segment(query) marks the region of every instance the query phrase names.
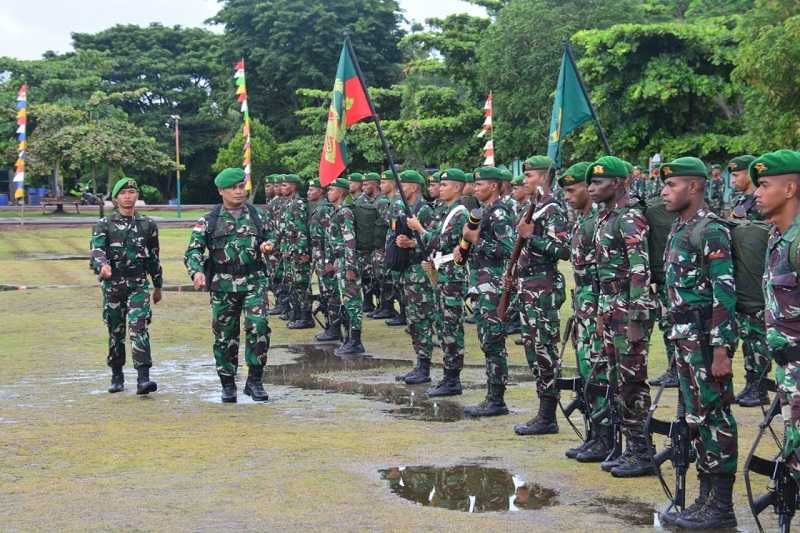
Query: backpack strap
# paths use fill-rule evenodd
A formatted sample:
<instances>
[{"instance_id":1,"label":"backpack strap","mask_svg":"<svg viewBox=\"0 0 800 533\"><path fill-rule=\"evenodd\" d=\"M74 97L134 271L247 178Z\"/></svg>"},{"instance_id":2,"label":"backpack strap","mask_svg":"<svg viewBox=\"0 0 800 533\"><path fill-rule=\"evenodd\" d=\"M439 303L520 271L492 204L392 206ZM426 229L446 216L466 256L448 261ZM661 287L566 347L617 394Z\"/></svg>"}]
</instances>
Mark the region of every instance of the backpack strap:
<instances>
[{"instance_id":1,"label":"backpack strap","mask_svg":"<svg viewBox=\"0 0 800 533\"><path fill-rule=\"evenodd\" d=\"M222 208L222 204L217 204L206 216L206 247L211 251L211 244L213 241L213 236Z\"/></svg>"}]
</instances>

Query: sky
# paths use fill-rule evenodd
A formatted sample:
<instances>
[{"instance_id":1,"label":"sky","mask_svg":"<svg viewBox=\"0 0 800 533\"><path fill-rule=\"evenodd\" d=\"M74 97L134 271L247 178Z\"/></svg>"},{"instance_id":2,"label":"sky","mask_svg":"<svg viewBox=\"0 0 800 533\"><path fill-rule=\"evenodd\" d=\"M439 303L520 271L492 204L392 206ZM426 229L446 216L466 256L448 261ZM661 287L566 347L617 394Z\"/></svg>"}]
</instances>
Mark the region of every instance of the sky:
<instances>
[{"instance_id":1,"label":"sky","mask_svg":"<svg viewBox=\"0 0 800 533\"><path fill-rule=\"evenodd\" d=\"M187 27L204 26L203 22L218 11L220 4L215 0L3 0L4 8L0 10L0 56L9 56L21 59L38 59L46 51L51 50L61 53L71 51L71 33L93 33L118 24L147 25L152 22L159 22L166 26L179 25ZM465 12L475 15L485 15L485 11L481 8L460 0L398 0L407 19L422 22L428 18L445 16L452 13ZM22 9L8 9L8 5L18 5Z\"/></svg>"}]
</instances>

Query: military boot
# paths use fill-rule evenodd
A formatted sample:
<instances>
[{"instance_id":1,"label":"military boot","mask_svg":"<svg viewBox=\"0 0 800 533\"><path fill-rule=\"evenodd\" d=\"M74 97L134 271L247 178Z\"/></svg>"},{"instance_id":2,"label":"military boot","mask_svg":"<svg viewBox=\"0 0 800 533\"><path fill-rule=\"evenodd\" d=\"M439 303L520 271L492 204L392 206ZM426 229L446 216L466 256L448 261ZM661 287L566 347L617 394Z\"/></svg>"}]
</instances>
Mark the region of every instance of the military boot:
<instances>
[{"instance_id":1,"label":"military boot","mask_svg":"<svg viewBox=\"0 0 800 533\"><path fill-rule=\"evenodd\" d=\"M697 512L704 507L710 493L712 486L712 482L711 475L706 473L698 472L699 488L698 495L693 504L680 512L674 510L666 512L659 513L659 520L662 525L674 525L678 518L691 518Z\"/></svg>"},{"instance_id":2,"label":"military boot","mask_svg":"<svg viewBox=\"0 0 800 533\"><path fill-rule=\"evenodd\" d=\"M526 423L515 425L513 429L516 434L524 436L529 435L535 435L554 434L558 433L558 427L556 419L556 415L557 397L553 395L542 395L539 399L539 409L537 415Z\"/></svg>"},{"instance_id":3,"label":"military boot","mask_svg":"<svg viewBox=\"0 0 800 533\"><path fill-rule=\"evenodd\" d=\"M115 393L120 392L124 390L124 375L122 367L112 367L112 371L111 384L107 391L110 393Z\"/></svg>"},{"instance_id":4,"label":"military boot","mask_svg":"<svg viewBox=\"0 0 800 533\"><path fill-rule=\"evenodd\" d=\"M642 477L656 474L653 458L653 452L652 445L642 436L638 435L633 438L631 445L632 449L632 454L626 461L622 462L617 466L611 469L612 476L620 478Z\"/></svg>"},{"instance_id":5,"label":"military boot","mask_svg":"<svg viewBox=\"0 0 800 533\"><path fill-rule=\"evenodd\" d=\"M222 386L221 399L223 403L237 403L237 392L235 380L235 376L220 375L220 379Z\"/></svg>"},{"instance_id":6,"label":"military boot","mask_svg":"<svg viewBox=\"0 0 800 533\"><path fill-rule=\"evenodd\" d=\"M428 397L435 397L461 395L463 391L461 382L460 381L460 369L445 369L443 379L434 387L429 388L426 392Z\"/></svg>"},{"instance_id":7,"label":"military boot","mask_svg":"<svg viewBox=\"0 0 800 533\"><path fill-rule=\"evenodd\" d=\"M577 454L575 458L578 462L585 463L598 463L607 459L613 448L614 444L613 439L614 439L613 428L611 425L605 425L598 423L593 435L597 437L584 450Z\"/></svg>"},{"instance_id":8,"label":"military boot","mask_svg":"<svg viewBox=\"0 0 800 533\"><path fill-rule=\"evenodd\" d=\"M565 452L565 457L572 459L576 459L578 455L594 445L595 441L599 438L599 424L593 420L591 420L590 433L586 437L586 438L579 446L567 449Z\"/></svg>"},{"instance_id":9,"label":"military boot","mask_svg":"<svg viewBox=\"0 0 800 533\"><path fill-rule=\"evenodd\" d=\"M315 323L310 309L306 309L298 312L298 318L288 323L287 326L288 329L311 329L315 327Z\"/></svg>"},{"instance_id":10,"label":"military boot","mask_svg":"<svg viewBox=\"0 0 800 533\"><path fill-rule=\"evenodd\" d=\"M268 400L268 395L263 386L263 375L264 367L260 365L258 366L250 366L244 390L245 394L251 397L252 400L259 402Z\"/></svg>"},{"instance_id":11,"label":"military boot","mask_svg":"<svg viewBox=\"0 0 800 533\"><path fill-rule=\"evenodd\" d=\"M137 369L138 376L137 379L137 395L145 395L157 391L157 383L150 380L149 373L149 367L141 367Z\"/></svg>"},{"instance_id":12,"label":"military boot","mask_svg":"<svg viewBox=\"0 0 800 533\"><path fill-rule=\"evenodd\" d=\"M704 505L691 515L681 515L675 520L675 525L683 529L701 530L730 528L735 528L737 523L732 500L732 493L735 480L735 474L711 474L711 489Z\"/></svg>"},{"instance_id":13,"label":"military boot","mask_svg":"<svg viewBox=\"0 0 800 533\"><path fill-rule=\"evenodd\" d=\"M763 405L767 405L770 403L766 385L766 380L757 375L755 375L754 379L749 388L745 390L743 395L736 400L739 406L746 407L755 407Z\"/></svg>"},{"instance_id":14,"label":"military boot","mask_svg":"<svg viewBox=\"0 0 800 533\"><path fill-rule=\"evenodd\" d=\"M474 417L483 417L507 415L509 411L504 401L505 385L489 384L486 399L478 405L465 407L464 412L465 416Z\"/></svg>"},{"instance_id":15,"label":"military boot","mask_svg":"<svg viewBox=\"0 0 800 533\"><path fill-rule=\"evenodd\" d=\"M757 378L755 373L751 371L746 371L746 382L744 387L735 397L735 401L738 405L739 400L743 397L751 395L751 391Z\"/></svg>"},{"instance_id":16,"label":"military boot","mask_svg":"<svg viewBox=\"0 0 800 533\"><path fill-rule=\"evenodd\" d=\"M430 373L430 368L431 360L419 357L417 359L417 364L415 368L410 374L405 377L404 382L409 385L413 385L431 382Z\"/></svg>"},{"instance_id":17,"label":"military boot","mask_svg":"<svg viewBox=\"0 0 800 533\"><path fill-rule=\"evenodd\" d=\"M357 355L364 353L365 349L361 340L361 330L351 329L347 341L333 352L337 356Z\"/></svg>"},{"instance_id":18,"label":"military boot","mask_svg":"<svg viewBox=\"0 0 800 533\"><path fill-rule=\"evenodd\" d=\"M287 303L286 299L285 290L279 287L275 293L276 305L267 313L272 316L277 315L281 315L285 313L287 308Z\"/></svg>"},{"instance_id":19,"label":"military boot","mask_svg":"<svg viewBox=\"0 0 800 533\"><path fill-rule=\"evenodd\" d=\"M648 382L652 386L660 386L664 384L665 388L674 388L678 387L678 383L677 372L672 364L662 375Z\"/></svg>"},{"instance_id":20,"label":"military boot","mask_svg":"<svg viewBox=\"0 0 800 533\"><path fill-rule=\"evenodd\" d=\"M606 472L610 473L612 469L628 460L632 453L630 441L626 439L625 449L621 452L613 449L617 444L613 442L612 451L606 459L601 462L601 469ZM613 426L612 428L612 436L613 434Z\"/></svg>"},{"instance_id":21,"label":"military boot","mask_svg":"<svg viewBox=\"0 0 800 533\"><path fill-rule=\"evenodd\" d=\"M374 298L375 294L372 289L364 290L363 297L364 295L364 300L362 304L362 312L365 314L372 313L375 311Z\"/></svg>"},{"instance_id":22,"label":"military boot","mask_svg":"<svg viewBox=\"0 0 800 533\"><path fill-rule=\"evenodd\" d=\"M396 317L389 319L385 320L386 326L403 326L407 325L406 312L405 306L401 301L400 306L400 313Z\"/></svg>"},{"instance_id":23,"label":"military boot","mask_svg":"<svg viewBox=\"0 0 800 533\"><path fill-rule=\"evenodd\" d=\"M391 319L396 318L397 314L394 308L394 299L390 296L391 292L387 293L384 293L384 295L381 299L380 306L371 316L372 319Z\"/></svg>"},{"instance_id":24,"label":"military boot","mask_svg":"<svg viewBox=\"0 0 800 533\"><path fill-rule=\"evenodd\" d=\"M323 331L315 335L315 340L322 342L331 341L341 341L342 337L341 330L341 320L337 318L336 320L329 319L329 323L327 328Z\"/></svg>"}]
</instances>

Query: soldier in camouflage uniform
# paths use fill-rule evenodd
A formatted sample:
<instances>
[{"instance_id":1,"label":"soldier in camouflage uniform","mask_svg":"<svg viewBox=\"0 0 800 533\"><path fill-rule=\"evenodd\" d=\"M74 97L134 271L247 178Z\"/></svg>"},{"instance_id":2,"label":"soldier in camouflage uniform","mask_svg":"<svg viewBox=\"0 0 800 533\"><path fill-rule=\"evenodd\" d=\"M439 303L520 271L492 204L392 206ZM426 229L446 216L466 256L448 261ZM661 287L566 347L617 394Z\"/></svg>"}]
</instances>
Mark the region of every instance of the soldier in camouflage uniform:
<instances>
[{"instance_id":1,"label":"soldier in camouflage uniform","mask_svg":"<svg viewBox=\"0 0 800 533\"><path fill-rule=\"evenodd\" d=\"M708 183L708 187L706 193L707 204L714 213L721 216L723 214L724 200L724 183L721 177L721 167L717 164L711 165L712 175Z\"/></svg>"},{"instance_id":2,"label":"soldier in camouflage uniform","mask_svg":"<svg viewBox=\"0 0 800 533\"><path fill-rule=\"evenodd\" d=\"M222 384L222 402L234 404L237 400L235 378L238 368L238 361L241 313L245 315L245 357L248 367L248 376L244 391L255 401L265 401L269 398L262 385L263 371L266 364L270 333L264 297L266 281L262 256L271 251L258 211L246 202L245 176L243 170L238 168L226 168L214 179L223 203L195 223L183 261L196 289L208 288L210 294L214 339L213 350L217 371Z\"/></svg>"},{"instance_id":3,"label":"soldier in camouflage uniform","mask_svg":"<svg viewBox=\"0 0 800 533\"><path fill-rule=\"evenodd\" d=\"M736 397L736 402L743 407L752 407L769 404L766 382L761 378L768 375L771 366L767 344L763 310L753 314L737 312L737 320L744 357L744 365L746 373L746 386ZM754 194L756 187L750 178L748 169L755 157L751 155L744 155L732 159L728 164L732 183L737 192L733 202L733 207L729 216L735 220L744 220L759 221L764 220L757 207Z\"/></svg>"},{"instance_id":4,"label":"soldier in camouflage uniform","mask_svg":"<svg viewBox=\"0 0 800 533\"><path fill-rule=\"evenodd\" d=\"M313 206L309 221L309 234L313 267L312 271L316 274L319 288L319 309L326 315L327 325L325 330L315 335L315 339L319 341L341 341L341 325L337 310L332 306L332 302L338 301L338 286L333 272L326 272L326 264L332 264L332 258L327 256L326 241L326 236L330 231L329 227L333 210L332 204L327 200L326 191L317 178L309 182L308 197L309 206Z\"/></svg>"},{"instance_id":5,"label":"soldier in camouflage uniform","mask_svg":"<svg viewBox=\"0 0 800 533\"><path fill-rule=\"evenodd\" d=\"M377 247L372 256L373 272L376 278L376 282L380 288L380 308L373 313L371 319L395 319L397 315L394 306L394 301L398 298L397 294L399 281L399 273L391 270L385 264L385 241L391 237L389 229L391 225L393 206L396 199L396 186L392 173L387 171L381 177L380 184L381 194L376 200L375 204L378 216L378 225L384 236L384 245Z\"/></svg>"},{"instance_id":6,"label":"soldier in camouflage uniform","mask_svg":"<svg viewBox=\"0 0 800 533\"><path fill-rule=\"evenodd\" d=\"M565 300L565 281L557 266L559 260L567 260L569 256L568 237L569 233L566 212L553 198L550 186L554 161L547 156L532 156L525 161L525 187L535 206L534 218L527 224L523 218L517 225L519 236L526 239L517 263L519 297L522 310L521 316L527 327L523 333L526 359L535 379L539 406L537 415L527 422L513 426L517 435L539 435L558 433L555 410L559 399L555 380L559 376L561 363L559 359L558 345L560 338L560 324L559 311Z\"/></svg>"},{"instance_id":7,"label":"soldier in camouflage uniform","mask_svg":"<svg viewBox=\"0 0 800 533\"><path fill-rule=\"evenodd\" d=\"M465 415L475 417L504 415L509 413L504 400L504 394L508 378L507 354L505 344L506 335L504 326L497 313L501 295L504 266L511 254L514 246L513 229L513 216L506 205L500 201L501 183L504 178L500 171L493 167L479 167L474 174L476 198L482 203L483 211L480 227L474 230L464 227L463 240L471 245L469 254L470 270L474 269L475 283L478 293L477 302L475 306L479 342L486 358L487 392L486 399L478 405L465 407ZM461 262L462 258L460 247L455 247L454 252L456 261Z\"/></svg>"},{"instance_id":8,"label":"soldier in camouflage uniform","mask_svg":"<svg viewBox=\"0 0 800 533\"><path fill-rule=\"evenodd\" d=\"M594 240L597 211L589 198L585 177L589 162L581 162L571 166L559 177L559 184L565 192L565 199L577 215L570 234L570 253L575 283L572 299L574 326L573 342L578 362L578 373L585 382L593 381L607 385L608 377L594 365L605 367L605 361L601 359L602 343L596 331L597 302L598 296L595 290L596 276L596 251ZM566 456L582 462L600 462L608 456L613 447L613 429L607 416L602 415L607 403L605 395L588 393L587 401L591 415L589 436L582 445L566 450Z\"/></svg>"},{"instance_id":9,"label":"soldier in camouflage uniform","mask_svg":"<svg viewBox=\"0 0 800 533\"><path fill-rule=\"evenodd\" d=\"M342 356L359 354L365 351L361 338L362 322L361 280L358 274L358 260L357 256L355 218L351 207L352 199L348 193L351 183L344 179L338 178L329 186L328 199L333 205L333 212L326 236L326 255L333 258L333 264L326 266L326 272L336 274L339 300L333 303L345 321L346 340L335 350L335 355Z\"/></svg>"},{"instance_id":10,"label":"soldier in camouflage uniform","mask_svg":"<svg viewBox=\"0 0 800 533\"><path fill-rule=\"evenodd\" d=\"M284 215L288 201L283 193L282 186L284 174L277 174L272 177L276 195L267 205L265 209L265 220L268 239L273 243L274 247L268 258L270 281L276 301L275 307L269 311L270 315L286 316L289 309L290 294L285 277L286 263L280 253L279 248L282 241L282 235L284 227Z\"/></svg>"},{"instance_id":11,"label":"soldier in camouflage uniform","mask_svg":"<svg viewBox=\"0 0 800 533\"><path fill-rule=\"evenodd\" d=\"M662 513L662 521L684 528L699 529L733 528L737 525L731 498L737 464L737 425L730 408L733 399L732 376L732 360L736 347L736 296L730 234L728 228L712 215L704 204L704 191L708 178L705 164L695 157L682 157L660 166L660 172L665 185L662 194L668 211L677 213L665 248L665 278L673 325L670 337L676 344L676 363L686 420L697 456L696 463L700 485L697 501L682 512Z\"/></svg>"},{"instance_id":12,"label":"soldier in camouflage uniform","mask_svg":"<svg viewBox=\"0 0 800 533\"><path fill-rule=\"evenodd\" d=\"M107 363L112 370L111 385L107 392L114 393L124 390L125 339L126 321L130 337L132 358L138 374L137 383L137 394L147 394L157 390L157 384L149 379L149 370L152 364L148 327L151 319L149 284L147 278L149 274L153 284L153 302L158 303L162 299L161 290L163 279L159 256L158 228L153 220L135 212L135 204L138 199L138 186L135 180L124 177L114 185L111 196L117 206L110 216L101 218L93 228L91 243L91 265L101 280L101 288L103 299L103 318L109 333L109 343Z\"/></svg>"},{"instance_id":13,"label":"soldier in camouflage uniform","mask_svg":"<svg viewBox=\"0 0 800 533\"><path fill-rule=\"evenodd\" d=\"M406 309L408 323L406 331L411 337L412 345L417 358L415 368L403 377L405 384L418 384L430 382L430 369L433 347L433 339L435 316L435 300L430 280L424 270L421 263L426 258L425 250L419 250L417 239L400 234L396 236L397 247L409 249L409 266L399 275ZM419 172L412 170L405 170L400 175L403 191L410 213L425 230L429 229L433 221L433 211L424 199L422 193L427 181ZM396 211L395 220L402 214Z\"/></svg>"},{"instance_id":14,"label":"soldier in camouflage uniform","mask_svg":"<svg viewBox=\"0 0 800 533\"><path fill-rule=\"evenodd\" d=\"M609 379L615 386L615 397L621 417L622 430L627 440L627 447L622 455L604 462L601 467L616 477L628 477L654 474L650 444L644 432L644 424L650 404L650 393L647 381L647 354L651 311L653 304L650 294L650 272L647 241L648 223L641 211L629 200L626 188L626 180L629 173L628 164L614 156L604 156L588 167L586 176L592 201L603 204L596 223L595 239L597 267L598 305L598 320L597 331L603 342L603 352L608 361L608 369L599 363L599 370L611 372Z\"/></svg>"},{"instance_id":15,"label":"soldier in camouflage uniform","mask_svg":"<svg viewBox=\"0 0 800 533\"><path fill-rule=\"evenodd\" d=\"M766 311L765 318L769 350L776 367L776 380L780 397L785 428L782 456L786 461L796 482L800 483L800 327L800 232L800 153L788 150L780 150L760 156L749 166L751 178L758 185L755 194L759 211L769 223L773 224L767 248L766 269L763 284Z\"/></svg>"},{"instance_id":16,"label":"soldier in camouflage uniform","mask_svg":"<svg viewBox=\"0 0 800 533\"><path fill-rule=\"evenodd\" d=\"M646 177L642 175L641 168L638 166L632 166L632 173L629 179L630 198L635 201L640 203L644 203L648 197L647 187L648 183Z\"/></svg>"},{"instance_id":17,"label":"soldier in camouflage uniform","mask_svg":"<svg viewBox=\"0 0 800 533\"><path fill-rule=\"evenodd\" d=\"M359 262L362 279L363 307L363 311L366 316L370 316L376 309L375 300L379 298L380 294L380 288L376 281L376 274L374 268L374 256L375 248L366 250L358 250ZM364 175L362 185L362 193L358 198L354 200L354 205L360 204L365 206L376 207L376 202L380 194L380 175L374 172L371 172Z\"/></svg>"},{"instance_id":18,"label":"soldier in camouflage uniform","mask_svg":"<svg viewBox=\"0 0 800 533\"><path fill-rule=\"evenodd\" d=\"M309 297L311 270L311 262L308 223L308 209L306 201L300 196L299 189L304 185L298 175L289 174L284 176L282 187L286 203L283 214L283 229L280 247L281 254L285 262L285 278L288 282L290 287L290 321L287 325L287 329L308 329L314 327Z\"/></svg>"},{"instance_id":19,"label":"soldier in camouflage uniform","mask_svg":"<svg viewBox=\"0 0 800 533\"><path fill-rule=\"evenodd\" d=\"M434 292L436 308L436 319L435 328L443 354L444 377L435 387L428 389L427 393L429 397L458 395L462 393L460 374L463 367L464 351L464 302L467 290L466 279L466 270L463 265L456 264L452 259L447 260L443 260L436 273L437 281ZM439 198L444 206L435 211L430 231L427 231L418 218L413 217L408 220L408 227L419 233L426 247L425 255L434 261L423 261L422 266L429 274L436 270L435 258L449 255L458 244L469 215L466 209L460 202L465 176L462 170L455 168L449 168L439 174Z\"/></svg>"}]
</instances>

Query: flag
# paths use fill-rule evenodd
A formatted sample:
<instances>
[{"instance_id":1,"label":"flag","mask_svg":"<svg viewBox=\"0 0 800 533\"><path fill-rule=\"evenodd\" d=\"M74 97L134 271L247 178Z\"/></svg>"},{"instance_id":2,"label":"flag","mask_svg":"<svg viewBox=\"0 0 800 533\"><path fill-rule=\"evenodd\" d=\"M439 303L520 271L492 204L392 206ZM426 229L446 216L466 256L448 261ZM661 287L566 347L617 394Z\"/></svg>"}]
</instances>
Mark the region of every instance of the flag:
<instances>
[{"instance_id":1,"label":"flag","mask_svg":"<svg viewBox=\"0 0 800 533\"><path fill-rule=\"evenodd\" d=\"M17 159L15 165L15 175L12 182L19 184L14 197L18 199L21 193L24 197L25 163L27 152L27 139L26 135L27 115L27 84L22 84L18 92L16 106L16 122L18 126L16 131L18 144L17 149Z\"/></svg>"},{"instance_id":2,"label":"flag","mask_svg":"<svg viewBox=\"0 0 800 533\"><path fill-rule=\"evenodd\" d=\"M350 161L345 140L345 135L348 128L356 123L374 116L374 112L367 97L367 87L356 71L355 62L345 41L341 51L332 93L324 142L320 159L319 177L322 185L327 185L334 181L345 169Z\"/></svg>"},{"instance_id":3,"label":"flag","mask_svg":"<svg viewBox=\"0 0 800 533\"><path fill-rule=\"evenodd\" d=\"M244 147L243 148L243 161L242 165L245 173L245 184L247 192L252 190L251 173L251 147L250 124L249 109L247 100L247 96L244 59L242 58L235 66L235 72L234 77L236 85L236 91L237 101L241 103L240 110L243 115L243 128L242 128Z\"/></svg>"},{"instance_id":4,"label":"flag","mask_svg":"<svg viewBox=\"0 0 800 533\"><path fill-rule=\"evenodd\" d=\"M547 155L556 162L556 167L560 166L560 143L563 138L587 121L593 118L591 107L588 96L585 92L579 78L576 65L567 49L564 50L557 85L554 103L552 110Z\"/></svg>"},{"instance_id":5,"label":"flag","mask_svg":"<svg viewBox=\"0 0 800 533\"><path fill-rule=\"evenodd\" d=\"M478 137L482 137L488 133L490 133L493 127L492 119L493 107L493 100L492 93L490 92L484 105L484 115L485 119L480 134L479 132Z\"/></svg>"},{"instance_id":6,"label":"flag","mask_svg":"<svg viewBox=\"0 0 800 533\"><path fill-rule=\"evenodd\" d=\"M483 166L493 166L495 165L493 140L488 140L485 144L483 149L484 151L484 159Z\"/></svg>"}]
</instances>

